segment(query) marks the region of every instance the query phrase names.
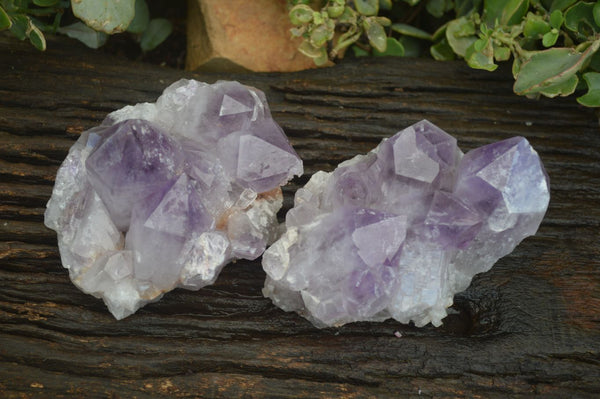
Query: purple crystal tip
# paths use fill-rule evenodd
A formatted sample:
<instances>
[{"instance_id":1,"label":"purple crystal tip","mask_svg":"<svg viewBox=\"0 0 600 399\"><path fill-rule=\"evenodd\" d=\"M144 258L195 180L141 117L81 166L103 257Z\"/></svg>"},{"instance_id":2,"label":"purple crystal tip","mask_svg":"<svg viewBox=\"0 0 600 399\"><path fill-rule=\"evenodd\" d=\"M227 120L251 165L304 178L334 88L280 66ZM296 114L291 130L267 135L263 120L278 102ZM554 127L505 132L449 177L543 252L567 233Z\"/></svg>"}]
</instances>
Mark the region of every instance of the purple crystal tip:
<instances>
[{"instance_id":1,"label":"purple crystal tip","mask_svg":"<svg viewBox=\"0 0 600 399\"><path fill-rule=\"evenodd\" d=\"M195 289L213 283L222 267L234 258L254 259L262 254L268 242L273 240L278 230L276 215L282 204L281 186L294 176L303 174L302 163L279 126L272 119L264 94L258 90L233 82L219 82L211 85L192 80L181 80L168 87L155 103L145 103L127 107L109 114L101 126L85 131L73 146L58 172L54 189L45 214L45 225L57 231L62 261L75 285L84 291L104 300L112 314L118 319L126 317L148 302L159 299L162 294L176 287Z\"/></svg>"},{"instance_id":2,"label":"purple crystal tip","mask_svg":"<svg viewBox=\"0 0 600 399\"><path fill-rule=\"evenodd\" d=\"M304 188L297 190L294 207L286 215L286 232L263 254L263 266L267 274L263 293L284 310L299 312L319 327L337 326L356 321L380 321L391 317L403 323L414 322L418 327L430 323L439 326L455 294L467 288L475 274L489 270L497 260L511 252L519 242L537 231L549 204L549 180L538 155L525 138L516 137L478 148L463 155L454 138L424 119L385 140L373 151L342 163L332 173L316 172Z\"/></svg>"}]
</instances>

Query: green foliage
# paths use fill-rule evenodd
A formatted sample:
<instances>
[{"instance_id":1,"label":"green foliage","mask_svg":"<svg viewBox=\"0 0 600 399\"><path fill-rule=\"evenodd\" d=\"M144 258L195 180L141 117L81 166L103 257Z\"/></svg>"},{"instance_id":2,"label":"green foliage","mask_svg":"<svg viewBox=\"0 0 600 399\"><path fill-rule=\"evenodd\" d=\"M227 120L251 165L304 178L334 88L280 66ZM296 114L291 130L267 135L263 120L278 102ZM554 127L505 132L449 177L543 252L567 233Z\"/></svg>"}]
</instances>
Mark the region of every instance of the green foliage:
<instances>
[{"instance_id":1,"label":"green foliage","mask_svg":"<svg viewBox=\"0 0 600 399\"><path fill-rule=\"evenodd\" d=\"M450 60L462 57L471 68L494 71L500 63L512 60L515 93L531 97L543 96L552 97L570 95L587 87L588 92L577 99L581 105L600 107L600 1L552 0L334 0L310 1L288 0L291 21L295 26L291 34L304 39L300 50L320 65L343 57L346 49L352 48L354 56L418 56L429 46L429 53L437 60Z\"/></svg>"},{"instance_id":2,"label":"green foliage","mask_svg":"<svg viewBox=\"0 0 600 399\"><path fill-rule=\"evenodd\" d=\"M149 51L157 46L168 37L172 30L172 24L162 18L151 20L146 0L78 0L72 2L68 0L0 0L0 31L8 29L20 40L28 39L38 50L46 50L46 41L43 32L60 33L79 40L91 48L98 48L106 42L108 35L126 31L134 35L138 40L143 51ZM79 22L66 26L60 26L61 18L65 11L72 7L73 14L85 23Z\"/></svg>"}]
</instances>

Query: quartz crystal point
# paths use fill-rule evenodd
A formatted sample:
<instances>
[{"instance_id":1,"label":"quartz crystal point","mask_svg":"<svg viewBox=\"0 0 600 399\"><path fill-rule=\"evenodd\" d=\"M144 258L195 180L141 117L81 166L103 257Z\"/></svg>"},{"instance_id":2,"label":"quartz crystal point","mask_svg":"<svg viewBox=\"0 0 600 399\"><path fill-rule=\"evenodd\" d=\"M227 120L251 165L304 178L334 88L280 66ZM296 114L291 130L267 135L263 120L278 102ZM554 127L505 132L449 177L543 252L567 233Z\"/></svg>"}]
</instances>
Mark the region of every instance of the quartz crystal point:
<instances>
[{"instance_id":1,"label":"quartz crystal point","mask_svg":"<svg viewBox=\"0 0 600 399\"><path fill-rule=\"evenodd\" d=\"M45 225L57 231L62 261L75 285L84 291L104 300L112 314L118 319L126 317L148 302L159 299L162 294L176 287L197 289L214 282L221 268L233 258L254 259L261 255L268 243L274 239L278 229L276 214L282 204L281 186L294 176L302 174L302 163L279 126L272 119L263 93L235 82L221 82L211 85L191 80L181 80L168 87L156 102L129 106L109 114L100 126L84 132L72 148L58 172L54 189L45 214Z\"/></svg>"},{"instance_id":2,"label":"quartz crystal point","mask_svg":"<svg viewBox=\"0 0 600 399\"><path fill-rule=\"evenodd\" d=\"M332 173L318 172L295 194L295 206L286 214L285 233L263 254L263 266L267 274L263 293L284 310L299 312L319 327L337 326L356 321L380 321L391 317L403 323L414 322L418 327L430 323L439 327L456 293L467 288L475 274L489 270L497 260L511 252L521 240L536 233L549 203L549 180L538 155L525 138L517 137L481 147L463 155L454 138L429 122L424 120L385 140L367 155L360 155L341 164Z\"/></svg>"}]
</instances>

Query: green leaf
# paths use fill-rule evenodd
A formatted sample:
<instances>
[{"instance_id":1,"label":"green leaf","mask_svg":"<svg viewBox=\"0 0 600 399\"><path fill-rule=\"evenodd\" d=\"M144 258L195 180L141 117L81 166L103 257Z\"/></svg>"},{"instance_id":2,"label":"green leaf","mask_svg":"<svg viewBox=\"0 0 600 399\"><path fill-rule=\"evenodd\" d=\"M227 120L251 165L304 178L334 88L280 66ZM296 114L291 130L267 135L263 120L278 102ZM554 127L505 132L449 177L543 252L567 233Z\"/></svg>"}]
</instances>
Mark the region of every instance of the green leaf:
<instances>
[{"instance_id":1,"label":"green leaf","mask_svg":"<svg viewBox=\"0 0 600 399\"><path fill-rule=\"evenodd\" d=\"M427 11L433 16L437 18L441 18L444 14L446 10L446 0L428 0L426 6Z\"/></svg>"},{"instance_id":2,"label":"green leaf","mask_svg":"<svg viewBox=\"0 0 600 399\"><path fill-rule=\"evenodd\" d=\"M454 0L454 6L456 17L464 16L470 13L473 9L478 9L481 2L481 0Z\"/></svg>"},{"instance_id":3,"label":"green leaf","mask_svg":"<svg viewBox=\"0 0 600 399\"><path fill-rule=\"evenodd\" d=\"M363 23L363 27L365 31L370 44L374 48L381 52L385 52L387 43L386 39L386 35L383 27L372 18L366 18Z\"/></svg>"},{"instance_id":4,"label":"green leaf","mask_svg":"<svg viewBox=\"0 0 600 399\"><path fill-rule=\"evenodd\" d=\"M508 47L500 46L494 46L494 58L495 60L500 62L502 61L506 61L510 59L511 53L510 49Z\"/></svg>"},{"instance_id":5,"label":"green leaf","mask_svg":"<svg viewBox=\"0 0 600 399\"><path fill-rule=\"evenodd\" d=\"M151 50L155 48L159 45L171 34L172 30L172 25L170 21L166 19L162 18L151 19L147 28L143 33L140 39L140 44L142 51L146 52Z\"/></svg>"},{"instance_id":6,"label":"green leaf","mask_svg":"<svg viewBox=\"0 0 600 399\"><path fill-rule=\"evenodd\" d=\"M314 47L320 47L324 46L327 42L333 38L334 30L334 23L331 19L327 21L331 23L326 23L319 25L315 26L310 33L310 40Z\"/></svg>"},{"instance_id":7,"label":"green leaf","mask_svg":"<svg viewBox=\"0 0 600 399\"><path fill-rule=\"evenodd\" d=\"M59 2L59 0L33 0L33 3L38 6L43 7L49 7L53 6Z\"/></svg>"},{"instance_id":8,"label":"green leaf","mask_svg":"<svg viewBox=\"0 0 600 399\"><path fill-rule=\"evenodd\" d=\"M556 42L559 36L559 33L557 29L553 29L545 34L544 34L542 39L542 43L544 47L549 47L553 46Z\"/></svg>"},{"instance_id":9,"label":"green leaf","mask_svg":"<svg viewBox=\"0 0 600 399\"><path fill-rule=\"evenodd\" d=\"M596 32L600 32L600 27L595 22L593 13L594 3L579 2L566 11L565 16L564 26L571 31L576 32L585 37L591 36Z\"/></svg>"},{"instance_id":10,"label":"green leaf","mask_svg":"<svg viewBox=\"0 0 600 399\"><path fill-rule=\"evenodd\" d=\"M515 57L513 61L512 68L512 74L514 79L516 79L520 71L521 66L522 64L521 60L517 57Z\"/></svg>"},{"instance_id":11,"label":"green leaf","mask_svg":"<svg viewBox=\"0 0 600 399\"><path fill-rule=\"evenodd\" d=\"M321 56L322 52L325 49L322 47L318 47L320 48L314 47L309 41L305 41L299 46L298 50L303 54L310 58L316 58Z\"/></svg>"},{"instance_id":12,"label":"green leaf","mask_svg":"<svg viewBox=\"0 0 600 399\"><path fill-rule=\"evenodd\" d=\"M564 18L562 13L560 10L556 10L551 13L550 18L550 24L552 28L559 29L564 21Z\"/></svg>"},{"instance_id":13,"label":"green leaf","mask_svg":"<svg viewBox=\"0 0 600 399\"><path fill-rule=\"evenodd\" d=\"M133 19L129 25L126 31L136 34L142 33L148 26L150 19L150 15L148 6L145 0L136 0L135 5L135 15Z\"/></svg>"},{"instance_id":14,"label":"green leaf","mask_svg":"<svg viewBox=\"0 0 600 399\"><path fill-rule=\"evenodd\" d=\"M358 12L363 15L368 16L373 16L378 14L379 8L379 0L354 0L355 7Z\"/></svg>"},{"instance_id":15,"label":"green leaf","mask_svg":"<svg viewBox=\"0 0 600 399\"><path fill-rule=\"evenodd\" d=\"M102 31L108 34L112 34L125 31L133 19L135 12L135 0L121 0L117 1L113 0L73 0L71 5L74 15L83 21L89 26L95 30Z\"/></svg>"},{"instance_id":16,"label":"green leaf","mask_svg":"<svg viewBox=\"0 0 600 399\"><path fill-rule=\"evenodd\" d=\"M403 1L411 6L413 6L419 3L421 1L419 0L405 0Z\"/></svg>"},{"instance_id":17,"label":"green leaf","mask_svg":"<svg viewBox=\"0 0 600 399\"><path fill-rule=\"evenodd\" d=\"M392 8L392 0L379 0L379 5L380 9L389 10L393 9Z\"/></svg>"},{"instance_id":18,"label":"green leaf","mask_svg":"<svg viewBox=\"0 0 600 399\"><path fill-rule=\"evenodd\" d=\"M293 25L301 25L309 22L313 19L313 15L314 11L309 5L299 4L294 7L290 10L289 15L290 20Z\"/></svg>"},{"instance_id":19,"label":"green leaf","mask_svg":"<svg viewBox=\"0 0 600 399\"><path fill-rule=\"evenodd\" d=\"M588 93L584 95L577 98L577 101L581 104L588 107L600 107L600 73L594 72L588 72L583 75L583 78L587 84L588 88Z\"/></svg>"},{"instance_id":20,"label":"green leaf","mask_svg":"<svg viewBox=\"0 0 600 399\"><path fill-rule=\"evenodd\" d=\"M323 47L321 50L320 55L317 57L313 58L314 63L318 66L320 66L325 65L328 61L328 57L326 49Z\"/></svg>"},{"instance_id":21,"label":"green leaf","mask_svg":"<svg viewBox=\"0 0 600 399\"><path fill-rule=\"evenodd\" d=\"M435 44L430 47L430 53L435 60L441 61L454 60L455 58L455 54L449 44L446 37L439 42Z\"/></svg>"},{"instance_id":22,"label":"green leaf","mask_svg":"<svg viewBox=\"0 0 600 399\"><path fill-rule=\"evenodd\" d=\"M591 45L582 53L577 52L573 49L569 48L553 48L533 53L529 59L521 67L513 88L516 94L523 95L540 93L549 89L557 85L559 86L570 80L582 67L587 60L597 51L600 46L600 41L596 41Z\"/></svg>"},{"instance_id":23,"label":"green leaf","mask_svg":"<svg viewBox=\"0 0 600 399\"><path fill-rule=\"evenodd\" d=\"M523 31L525 37L533 39L537 39L545 34L551 30L550 24L544 20L542 16L529 12L527 15Z\"/></svg>"},{"instance_id":24,"label":"green leaf","mask_svg":"<svg viewBox=\"0 0 600 399\"><path fill-rule=\"evenodd\" d=\"M422 42L418 39L412 37L406 36L401 36L398 40L404 48L404 57L420 57L423 51L423 47Z\"/></svg>"},{"instance_id":25,"label":"green leaf","mask_svg":"<svg viewBox=\"0 0 600 399\"><path fill-rule=\"evenodd\" d=\"M11 19L12 20L12 24L10 28L11 33L20 40L24 40L27 36L27 32L29 24L29 18L21 13L17 15L13 15Z\"/></svg>"},{"instance_id":26,"label":"green leaf","mask_svg":"<svg viewBox=\"0 0 600 399\"><path fill-rule=\"evenodd\" d=\"M46 50L46 41L44 36L41 30L29 19L29 25L27 33L29 40L34 47L39 50L42 51Z\"/></svg>"},{"instance_id":27,"label":"green leaf","mask_svg":"<svg viewBox=\"0 0 600 399\"><path fill-rule=\"evenodd\" d=\"M100 47L106 43L108 35L103 32L99 32L94 30L83 23L79 21L67 26L61 27L57 29L57 32L78 40L85 44L86 46L91 48L96 49Z\"/></svg>"},{"instance_id":28,"label":"green leaf","mask_svg":"<svg viewBox=\"0 0 600 399\"><path fill-rule=\"evenodd\" d=\"M450 22L447 27L446 32L446 38L450 46L457 55L464 57L467 49L477 40L475 33L475 26L473 21L465 17L461 17Z\"/></svg>"},{"instance_id":29,"label":"green leaf","mask_svg":"<svg viewBox=\"0 0 600 399\"><path fill-rule=\"evenodd\" d=\"M552 12L556 10L560 10L563 11L570 6L576 2L578 0L554 0L550 8L550 12Z\"/></svg>"},{"instance_id":30,"label":"green leaf","mask_svg":"<svg viewBox=\"0 0 600 399\"><path fill-rule=\"evenodd\" d=\"M392 25L391 29L396 32L404 35L420 39L428 40L432 40L432 36L428 33L420 29L413 26L401 23L396 23Z\"/></svg>"},{"instance_id":31,"label":"green leaf","mask_svg":"<svg viewBox=\"0 0 600 399\"><path fill-rule=\"evenodd\" d=\"M600 72L600 51L597 51L590 59L588 66L588 68L592 69L594 71Z\"/></svg>"},{"instance_id":32,"label":"green leaf","mask_svg":"<svg viewBox=\"0 0 600 399\"><path fill-rule=\"evenodd\" d=\"M529 0L484 0L484 12L483 21L490 27L494 27L497 20L502 25L512 25L519 24L525 16L529 8Z\"/></svg>"},{"instance_id":33,"label":"green leaf","mask_svg":"<svg viewBox=\"0 0 600 399\"><path fill-rule=\"evenodd\" d=\"M12 24L10 18L4 9L0 6L0 30L3 30L11 28Z\"/></svg>"},{"instance_id":34,"label":"green leaf","mask_svg":"<svg viewBox=\"0 0 600 399\"><path fill-rule=\"evenodd\" d=\"M494 54L492 42L490 40L480 39L475 42L466 50L465 59L470 67L476 69L481 69L489 71L495 70L498 66L498 65L494 63Z\"/></svg>"},{"instance_id":35,"label":"green leaf","mask_svg":"<svg viewBox=\"0 0 600 399\"><path fill-rule=\"evenodd\" d=\"M355 57L365 57L369 55L369 52L355 45L356 46L352 46L352 49Z\"/></svg>"},{"instance_id":36,"label":"green leaf","mask_svg":"<svg viewBox=\"0 0 600 399\"><path fill-rule=\"evenodd\" d=\"M594 20L596 24L596 25L600 26L600 1L597 1L594 5L593 9L592 11Z\"/></svg>"},{"instance_id":37,"label":"green leaf","mask_svg":"<svg viewBox=\"0 0 600 399\"><path fill-rule=\"evenodd\" d=\"M342 15L338 18L338 22L341 23L349 24L353 25L356 24L357 20L357 15L355 10L354 10L350 7L346 6Z\"/></svg>"},{"instance_id":38,"label":"green leaf","mask_svg":"<svg viewBox=\"0 0 600 399\"><path fill-rule=\"evenodd\" d=\"M335 4L327 7L327 12L329 17L332 18L337 18L341 16L344 12L345 7L344 4L338 5L340 4Z\"/></svg>"},{"instance_id":39,"label":"green leaf","mask_svg":"<svg viewBox=\"0 0 600 399\"><path fill-rule=\"evenodd\" d=\"M446 37L446 31L448 24L449 23L445 23L445 24L439 27L432 35L432 41L436 42L440 40L441 39Z\"/></svg>"},{"instance_id":40,"label":"green leaf","mask_svg":"<svg viewBox=\"0 0 600 399\"><path fill-rule=\"evenodd\" d=\"M547 97L553 98L557 96L567 96L571 94L576 90L579 80L576 74L572 76L560 84L556 84L548 87L540 91L539 93Z\"/></svg>"},{"instance_id":41,"label":"green leaf","mask_svg":"<svg viewBox=\"0 0 600 399\"><path fill-rule=\"evenodd\" d=\"M374 56L404 56L405 52L403 45L394 38L388 37L385 51L381 52L374 48L373 53Z\"/></svg>"}]
</instances>

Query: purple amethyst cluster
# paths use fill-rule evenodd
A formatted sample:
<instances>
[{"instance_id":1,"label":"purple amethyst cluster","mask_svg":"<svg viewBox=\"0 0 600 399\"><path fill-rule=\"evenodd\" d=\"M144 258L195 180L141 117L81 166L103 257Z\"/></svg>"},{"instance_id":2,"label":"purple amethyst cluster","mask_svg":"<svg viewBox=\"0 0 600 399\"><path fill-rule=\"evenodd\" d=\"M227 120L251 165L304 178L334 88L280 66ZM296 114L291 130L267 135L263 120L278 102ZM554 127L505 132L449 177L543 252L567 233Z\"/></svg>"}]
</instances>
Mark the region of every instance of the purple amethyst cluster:
<instances>
[{"instance_id":1,"label":"purple amethyst cluster","mask_svg":"<svg viewBox=\"0 0 600 399\"><path fill-rule=\"evenodd\" d=\"M538 156L525 138L517 137L481 147L463 155L454 138L429 122L424 120L385 140L371 152L342 163L332 173L318 172L295 194L295 205L286 215L286 232L263 254L263 264L267 277L263 291L278 306L287 311L297 311L318 326L336 326L355 321L377 321L392 318L404 323L412 321L419 327L429 323L440 325L455 294L467 288L474 275L489 270L497 260L511 252L520 241L537 231L549 203L549 179Z\"/></svg>"},{"instance_id":2,"label":"purple amethyst cluster","mask_svg":"<svg viewBox=\"0 0 600 399\"><path fill-rule=\"evenodd\" d=\"M84 132L71 150L58 172L54 189L45 214L45 224L56 231L63 265L68 269L73 282L86 293L102 298L117 319L126 317L148 302L159 299L162 294L176 287L195 289L213 283L222 267L234 258L255 259L265 250L267 243L276 238L277 228L276 214L282 204L281 186L294 176L303 174L302 163L279 126L272 119L263 93L235 82L221 82L211 85L191 80L181 80L168 87L156 102L128 106L109 115L100 126Z\"/></svg>"}]
</instances>

